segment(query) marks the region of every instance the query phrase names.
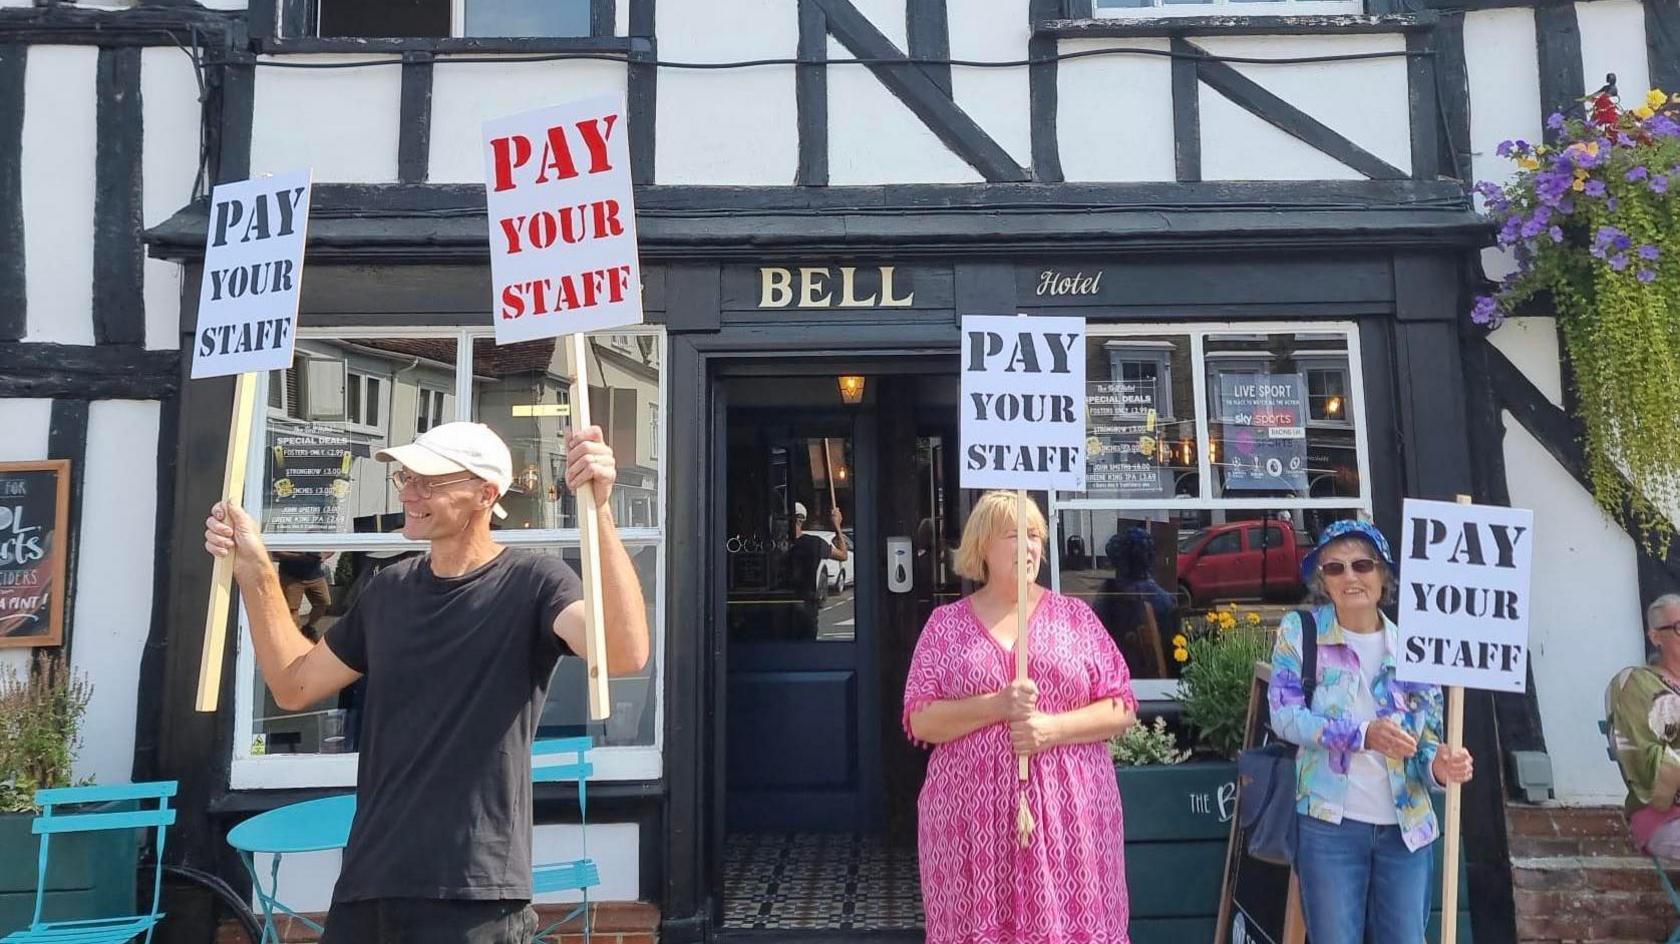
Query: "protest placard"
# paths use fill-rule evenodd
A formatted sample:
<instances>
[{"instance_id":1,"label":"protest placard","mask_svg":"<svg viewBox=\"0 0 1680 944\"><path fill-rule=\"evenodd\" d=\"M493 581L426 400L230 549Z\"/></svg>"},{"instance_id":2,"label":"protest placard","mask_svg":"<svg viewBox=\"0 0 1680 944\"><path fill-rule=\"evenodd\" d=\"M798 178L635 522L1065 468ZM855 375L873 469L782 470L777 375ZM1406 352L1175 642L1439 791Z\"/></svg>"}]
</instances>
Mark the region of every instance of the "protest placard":
<instances>
[{"instance_id":1,"label":"protest placard","mask_svg":"<svg viewBox=\"0 0 1680 944\"><path fill-rule=\"evenodd\" d=\"M961 487L1084 491L1086 471L1085 348L1085 319L1060 317L966 316L962 319Z\"/></svg>"},{"instance_id":2,"label":"protest placard","mask_svg":"<svg viewBox=\"0 0 1680 944\"><path fill-rule=\"evenodd\" d=\"M1404 503L1397 676L1404 681L1522 693L1526 687L1533 515L1530 510L1407 499Z\"/></svg>"},{"instance_id":3,"label":"protest placard","mask_svg":"<svg viewBox=\"0 0 1680 944\"><path fill-rule=\"evenodd\" d=\"M306 170L218 185L212 196L190 377L198 379L288 368L292 363L311 190L311 172Z\"/></svg>"},{"instance_id":4,"label":"protest placard","mask_svg":"<svg viewBox=\"0 0 1680 944\"><path fill-rule=\"evenodd\" d=\"M498 345L641 323L643 317L627 130L622 99L605 96L491 120L483 126L492 287L491 308Z\"/></svg>"}]
</instances>

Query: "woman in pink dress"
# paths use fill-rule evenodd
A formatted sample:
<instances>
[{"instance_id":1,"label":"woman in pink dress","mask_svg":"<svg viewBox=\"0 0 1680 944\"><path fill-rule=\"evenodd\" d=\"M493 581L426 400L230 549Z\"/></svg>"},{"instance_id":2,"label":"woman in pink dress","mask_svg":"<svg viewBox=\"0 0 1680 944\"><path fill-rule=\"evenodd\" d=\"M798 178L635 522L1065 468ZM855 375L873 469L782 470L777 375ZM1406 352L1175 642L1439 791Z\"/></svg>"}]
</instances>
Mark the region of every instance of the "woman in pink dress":
<instances>
[{"instance_id":1,"label":"woman in pink dress","mask_svg":"<svg viewBox=\"0 0 1680 944\"><path fill-rule=\"evenodd\" d=\"M968 520L955 561L959 573L984 585L963 600L935 609L918 640L906 687L903 721L911 739L934 748L919 803L919 855L928 944L1128 944L1128 901L1124 871L1122 811L1113 766L1105 742L1135 722L1136 703L1127 666L1102 624L1085 603L1029 584L1029 682L1014 682L1014 645L1017 639L1015 502L1013 492L989 492L980 499ZM1017 836L1018 755L1031 756L1027 800L1036 827L1024 849ZM1042 558L1047 523L1036 507L1028 505L1028 579L1034 579Z\"/></svg>"}]
</instances>

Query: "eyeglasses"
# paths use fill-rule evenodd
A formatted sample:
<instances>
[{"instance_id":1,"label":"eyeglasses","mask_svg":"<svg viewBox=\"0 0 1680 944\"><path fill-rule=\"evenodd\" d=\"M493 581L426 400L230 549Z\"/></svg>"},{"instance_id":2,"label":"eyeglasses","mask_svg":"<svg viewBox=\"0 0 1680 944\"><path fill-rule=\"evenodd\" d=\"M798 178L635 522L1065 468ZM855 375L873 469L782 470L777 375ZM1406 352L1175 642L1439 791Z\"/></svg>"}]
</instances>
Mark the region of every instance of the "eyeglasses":
<instances>
[{"instance_id":1,"label":"eyeglasses","mask_svg":"<svg viewBox=\"0 0 1680 944\"><path fill-rule=\"evenodd\" d=\"M429 480L400 469L390 473L389 479L400 495L409 485L413 486L417 495L422 499L429 499L437 489L477 480L477 476L469 474L458 478L439 481Z\"/></svg>"},{"instance_id":2,"label":"eyeglasses","mask_svg":"<svg viewBox=\"0 0 1680 944\"><path fill-rule=\"evenodd\" d=\"M1343 575L1350 568L1357 574L1370 574L1376 569L1377 563L1374 559L1366 558L1360 558L1350 562L1330 561L1322 563L1319 569L1323 575L1334 577Z\"/></svg>"},{"instance_id":3,"label":"eyeglasses","mask_svg":"<svg viewBox=\"0 0 1680 944\"><path fill-rule=\"evenodd\" d=\"M1680 636L1680 621L1663 626L1653 627L1650 632L1657 633L1672 632Z\"/></svg>"}]
</instances>

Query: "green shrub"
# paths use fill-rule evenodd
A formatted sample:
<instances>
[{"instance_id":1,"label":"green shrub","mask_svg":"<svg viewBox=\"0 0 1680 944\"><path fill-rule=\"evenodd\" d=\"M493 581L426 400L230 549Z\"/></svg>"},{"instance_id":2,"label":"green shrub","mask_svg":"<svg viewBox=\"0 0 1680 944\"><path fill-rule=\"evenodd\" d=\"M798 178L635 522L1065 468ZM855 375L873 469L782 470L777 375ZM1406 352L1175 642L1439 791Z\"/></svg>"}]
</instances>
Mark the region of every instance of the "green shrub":
<instances>
[{"instance_id":1,"label":"green shrub","mask_svg":"<svg viewBox=\"0 0 1680 944\"><path fill-rule=\"evenodd\" d=\"M1157 716L1151 725L1134 724L1124 733L1109 741L1110 754L1115 764L1133 766L1178 764L1190 758L1190 751L1179 749L1176 737L1168 728L1164 718Z\"/></svg>"},{"instance_id":2,"label":"green shrub","mask_svg":"<svg viewBox=\"0 0 1680 944\"><path fill-rule=\"evenodd\" d=\"M8 667L0 671L0 812L35 812L34 795L38 789L67 786L72 784L72 764L81 744L80 728L92 690L84 677L73 675L57 657L37 661L24 678Z\"/></svg>"}]
</instances>

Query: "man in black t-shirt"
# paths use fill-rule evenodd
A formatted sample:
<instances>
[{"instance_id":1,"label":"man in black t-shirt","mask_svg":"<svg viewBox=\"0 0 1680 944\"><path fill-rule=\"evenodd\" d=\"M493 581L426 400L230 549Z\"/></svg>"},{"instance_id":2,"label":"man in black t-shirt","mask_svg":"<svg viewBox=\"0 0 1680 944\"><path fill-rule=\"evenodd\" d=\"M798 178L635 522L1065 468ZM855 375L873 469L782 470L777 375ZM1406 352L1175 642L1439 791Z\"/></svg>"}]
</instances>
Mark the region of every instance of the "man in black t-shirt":
<instances>
[{"instance_id":1,"label":"man in black t-shirt","mask_svg":"<svg viewBox=\"0 0 1680 944\"><path fill-rule=\"evenodd\" d=\"M505 444L487 427L469 422L435 426L412 444L381 451L375 458L400 466L392 476L405 511L403 535L430 544L430 551L381 570L319 643L311 643L297 630L255 521L236 505L218 504L207 521L206 548L217 557L234 553L234 571L249 617L257 665L281 709L299 712L365 677L356 812L321 944L525 944L536 929L531 899L532 743L552 671L561 655L584 652L585 620L579 578L554 554L502 547L493 540L490 521L511 481L511 457ZM569 435L567 484L573 492L592 496L600 511L601 574L606 642L604 670L616 675L641 669L649 654L649 635L642 589L613 523L609 500L617 469L598 427Z\"/></svg>"},{"instance_id":2,"label":"man in black t-shirt","mask_svg":"<svg viewBox=\"0 0 1680 944\"><path fill-rule=\"evenodd\" d=\"M802 503L795 502L792 520L792 538L789 549L789 570L793 584L792 588L800 597L801 629L805 638L815 638L818 632L821 602L824 595L820 580L826 580L826 574L819 578L822 562L831 559L844 562L848 555L847 543L842 531L843 517L838 507L831 509L830 520L834 529L834 538L828 539L805 532L806 508Z\"/></svg>"}]
</instances>

